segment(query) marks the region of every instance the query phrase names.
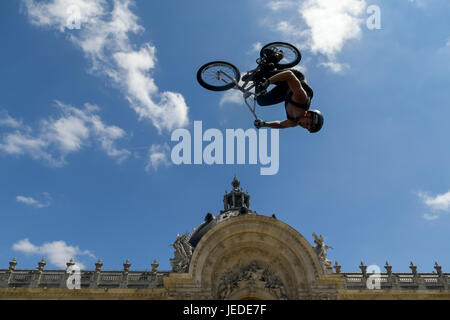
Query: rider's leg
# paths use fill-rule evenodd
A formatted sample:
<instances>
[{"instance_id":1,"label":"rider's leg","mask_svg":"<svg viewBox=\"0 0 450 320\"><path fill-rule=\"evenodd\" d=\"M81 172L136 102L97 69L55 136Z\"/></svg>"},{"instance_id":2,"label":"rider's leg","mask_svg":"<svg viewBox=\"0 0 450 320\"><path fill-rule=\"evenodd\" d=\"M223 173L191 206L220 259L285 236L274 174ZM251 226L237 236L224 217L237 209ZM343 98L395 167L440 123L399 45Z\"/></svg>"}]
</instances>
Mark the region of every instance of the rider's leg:
<instances>
[{"instance_id":1,"label":"rider's leg","mask_svg":"<svg viewBox=\"0 0 450 320\"><path fill-rule=\"evenodd\" d=\"M301 72L298 70L294 69L290 69L288 70L292 71L297 78L301 83L303 88L306 92L308 97L311 99L313 98L314 93L311 87L307 84L305 75Z\"/></svg>"},{"instance_id":2,"label":"rider's leg","mask_svg":"<svg viewBox=\"0 0 450 320\"><path fill-rule=\"evenodd\" d=\"M309 98L312 99L314 95L314 93L312 89L305 81L301 81L302 86L303 88L306 92Z\"/></svg>"},{"instance_id":3,"label":"rider's leg","mask_svg":"<svg viewBox=\"0 0 450 320\"><path fill-rule=\"evenodd\" d=\"M287 82L289 88L293 93L292 99L297 102L303 103L303 102L307 100L308 96L305 90L304 90L300 81L295 75L292 71L288 70L281 72L269 78L269 82L272 84L273 83L281 82L279 81Z\"/></svg>"},{"instance_id":4,"label":"rider's leg","mask_svg":"<svg viewBox=\"0 0 450 320\"><path fill-rule=\"evenodd\" d=\"M287 83L285 82L281 82L276 84L275 88L274 88L265 94L257 97L257 101L260 106L265 106L277 104L282 102L285 100L286 96L289 91L289 87Z\"/></svg>"},{"instance_id":5,"label":"rider's leg","mask_svg":"<svg viewBox=\"0 0 450 320\"><path fill-rule=\"evenodd\" d=\"M306 82L306 78L304 74L301 72L295 69L288 69L288 70L292 71L299 81L300 80L302 82Z\"/></svg>"}]
</instances>

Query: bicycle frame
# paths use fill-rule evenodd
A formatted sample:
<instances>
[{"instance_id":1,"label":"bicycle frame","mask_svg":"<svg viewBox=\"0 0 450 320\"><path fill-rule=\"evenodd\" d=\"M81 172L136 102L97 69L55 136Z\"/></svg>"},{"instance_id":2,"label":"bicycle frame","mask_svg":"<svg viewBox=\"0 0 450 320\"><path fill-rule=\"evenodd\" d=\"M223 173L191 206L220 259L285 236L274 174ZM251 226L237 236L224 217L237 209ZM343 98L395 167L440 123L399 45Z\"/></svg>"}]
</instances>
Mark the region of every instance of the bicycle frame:
<instances>
[{"instance_id":1,"label":"bicycle frame","mask_svg":"<svg viewBox=\"0 0 450 320\"><path fill-rule=\"evenodd\" d=\"M235 81L232 77L222 71L218 71L218 80L226 81L220 77L222 75L232 81L236 86L232 89L237 89L243 93L244 100L246 105L252 114L255 118L255 120L258 119L256 112L256 103L257 97L265 93L265 90L258 93L251 92L252 89L256 87L256 83L254 81L248 88L247 86L254 78L257 73L261 71L261 64L259 64L257 68L253 70L246 81L241 85ZM253 96L253 106L251 106L247 99Z\"/></svg>"}]
</instances>

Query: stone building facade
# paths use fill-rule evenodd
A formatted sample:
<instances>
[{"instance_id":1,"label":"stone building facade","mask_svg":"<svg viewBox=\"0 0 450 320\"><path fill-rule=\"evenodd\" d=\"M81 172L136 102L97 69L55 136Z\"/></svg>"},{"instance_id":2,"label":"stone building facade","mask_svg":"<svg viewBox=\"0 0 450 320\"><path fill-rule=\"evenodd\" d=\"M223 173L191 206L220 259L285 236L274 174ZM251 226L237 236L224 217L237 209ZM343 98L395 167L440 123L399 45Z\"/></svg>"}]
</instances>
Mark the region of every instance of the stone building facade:
<instances>
[{"instance_id":1,"label":"stone building facade","mask_svg":"<svg viewBox=\"0 0 450 320\"><path fill-rule=\"evenodd\" d=\"M127 259L122 270L103 272L101 259L95 265L95 270L76 270L73 260L68 262L66 270L45 270L46 261L42 259L35 270L16 270L17 261L13 258L8 269L0 269L0 299L187 299L268 299L272 300L327 299L450 299L450 274L443 273L441 267L435 262L436 273L420 273L411 261L411 273L393 273L390 265L386 261L385 272L374 274L361 262L361 273L342 273L339 265L329 260L326 253L329 246L324 243L323 237L313 234L315 244L310 244L301 234L287 224L273 216L264 216L250 209L250 195L241 188L236 176L232 183L232 190L224 195L224 209L217 215L207 214L203 223L190 234L178 235L174 243L174 256L170 261L173 270L160 271L155 260L150 271L133 271Z\"/></svg>"}]
</instances>

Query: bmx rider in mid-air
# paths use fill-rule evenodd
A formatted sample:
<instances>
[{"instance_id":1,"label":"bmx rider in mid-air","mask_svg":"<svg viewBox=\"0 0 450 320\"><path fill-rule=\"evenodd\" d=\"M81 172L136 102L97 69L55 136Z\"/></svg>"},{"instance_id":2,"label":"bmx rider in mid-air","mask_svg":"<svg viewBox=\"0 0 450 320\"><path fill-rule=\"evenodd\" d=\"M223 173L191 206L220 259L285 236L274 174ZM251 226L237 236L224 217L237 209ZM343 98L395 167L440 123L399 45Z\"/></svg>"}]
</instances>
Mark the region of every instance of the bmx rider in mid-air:
<instances>
[{"instance_id":1,"label":"bmx rider in mid-air","mask_svg":"<svg viewBox=\"0 0 450 320\"><path fill-rule=\"evenodd\" d=\"M316 110L309 110L310 104L313 97L313 91L306 82L305 76L298 70L293 69L281 71L266 79L257 90L259 92L263 91L271 84L276 84L275 88L264 94L258 96L257 101L260 106L267 106L277 104L284 101L287 119L283 121L278 121L266 122L259 119L255 120L254 124L256 128L266 127L282 129L291 127L300 126L306 129L311 133L319 132L323 125L324 119L320 111Z\"/></svg>"}]
</instances>

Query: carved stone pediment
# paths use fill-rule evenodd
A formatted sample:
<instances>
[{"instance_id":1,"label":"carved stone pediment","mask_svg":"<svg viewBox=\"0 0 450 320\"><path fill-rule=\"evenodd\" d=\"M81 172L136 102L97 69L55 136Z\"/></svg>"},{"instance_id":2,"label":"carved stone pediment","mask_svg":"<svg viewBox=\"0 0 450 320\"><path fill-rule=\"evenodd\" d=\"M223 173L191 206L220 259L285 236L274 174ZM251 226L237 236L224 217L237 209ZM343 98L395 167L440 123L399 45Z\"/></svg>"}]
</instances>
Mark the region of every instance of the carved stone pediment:
<instances>
[{"instance_id":1,"label":"carved stone pediment","mask_svg":"<svg viewBox=\"0 0 450 320\"><path fill-rule=\"evenodd\" d=\"M229 270L223 273L219 280L218 292L217 295L219 299L230 299L236 291L246 289L250 292L266 291L271 296L277 299L287 299L286 290L283 283L267 265L258 261L254 261L249 264L237 267L235 270Z\"/></svg>"}]
</instances>

